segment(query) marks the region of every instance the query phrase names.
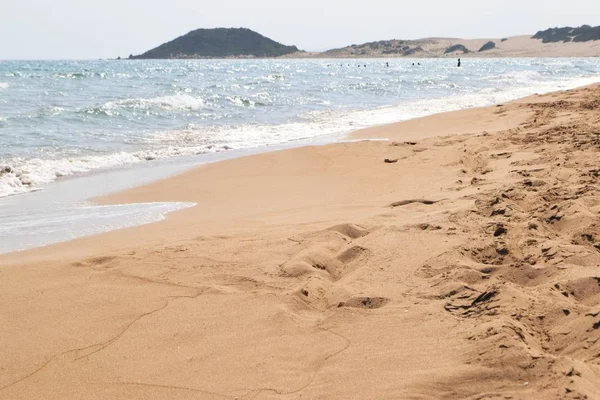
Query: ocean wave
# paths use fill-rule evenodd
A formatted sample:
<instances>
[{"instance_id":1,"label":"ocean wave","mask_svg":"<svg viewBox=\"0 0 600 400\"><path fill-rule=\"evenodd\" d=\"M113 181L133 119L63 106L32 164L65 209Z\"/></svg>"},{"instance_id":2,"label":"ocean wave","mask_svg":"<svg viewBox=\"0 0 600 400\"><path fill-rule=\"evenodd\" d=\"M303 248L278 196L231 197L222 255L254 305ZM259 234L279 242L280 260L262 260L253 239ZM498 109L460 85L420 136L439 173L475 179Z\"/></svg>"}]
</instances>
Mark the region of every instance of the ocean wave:
<instances>
[{"instance_id":1,"label":"ocean wave","mask_svg":"<svg viewBox=\"0 0 600 400\"><path fill-rule=\"evenodd\" d=\"M107 74L104 72L98 72L86 71L84 72L68 72L56 73L51 76L56 79L74 79L95 78L99 78L103 79L107 77Z\"/></svg>"},{"instance_id":2,"label":"ocean wave","mask_svg":"<svg viewBox=\"0 0 600 400\"><path fill-rule=\"evenodd\" d=\"M54 75L53 73L53 78L62 79L81 79L85 77L86 77L86 75L82 73L55 73Z\"/></svg>"},{"instance_id":3,"label":"ocean wave","mask_svg":"<svg viewBox=\"0 0 600 400\"><path fill-rule=\"evenodd\" d=\"M119 116L122 114L114 107L108 107L102 106L100 107L94 107L76 111L78 113L83 114L87 114L114 117Z\"/></svg>"},{"instance_id":4,"label":"ocean wave","mask_svg":"<svg viewBox=\"0 0 600 400\"><path fill-rule=\"evenodd\" d=\"M103 155L74 157L58 159L46 159L14 160L7 164L0 164L0 197L4 197L17 194L40 190L39 186L53 182L64 177L80 175L99 170L105 170L144 162L173 157L216 153L232 149L232 146L211 144L193 145L188 143L187 147L175 145L129 153L122 152Z\"/></svg>"},{"instance_id":5,"label":"ocean wave","mask_svg":"<svg viewBox=\"0 0 600 400\"><path fill-rule=\"evenodd\" d=\"M286 79L285 75L281 74L270 74L263 76L258 77L254 77L245 76L240 78L240 80L244 81L246 86L259 85L264 84L268 84L285 81Z\"/></svg>"},{"instance_id":6,"label":"ocean wave","mask_svg":"<svg viewBox=\"0 0 600 400\"><path fill-rule=\"evenodd\" d=\"M167 110L197 110L205 108L207 105L203 99L194 97L188 94L178 94L174 95L164 96L152 98L142 98L126 99L108 102L99 108L99 110L112 110L122 108L147 110L148 109L157 108Z\"/></svg>"},{"instance_id":7,"label":"ocean wave","mask_svg":"<svg viewBox=\"0 0 600 400\"><path fill-rule=\"evenodd\" d=\"M23 177L16 171L11 167L7 165L0 165L0 197L5 197L11 195L22 193L29 192L33 190L32 183L28 181Z\"/></svg>"},{"instance_id":8,"label":"ocean wave","mask_svg":"<svg viewBox=\"0 0 600 400\"><path fill-rule=\"evenodd\" d=\"M0 82L0 89L5 89L9 87L9 84L5 82Z\"/></svg>"},{"instance_id":9,"label":"ocean wave","mask_svg":"<svg viewBox=\"0 0 600 400\"><path fill-rule=\"evenodd\" d=\"M285 75L281 74L271 74L261 78L262 80L272 82L280 81L284 81L285 79Z\"/></svg>"},{"instance_id":10,"label":"ocean wave","mask_svg":"<svg viewBox=\"0 0 600 400\"><path fill-rule=\"evenodd\" d=\"M67 109L62 107L52 106L48 107L46 107L38 111L38 116L43 117L54 116L59 115L66 111L67 111Z\"/></svg>"},{"instance_id":11,"label":"ocean wave","mask_svg":"<svg viewBox=\"0 0 600 400\"><path fill-rule=\"evenodd\" d=\"M231 103L238 106L249 107L265 106L265 104L261 102L257 102L245 97L239 96L235 95L237 96L233 96L227 97L227 100Z\"/></svg>"}]
</instances>

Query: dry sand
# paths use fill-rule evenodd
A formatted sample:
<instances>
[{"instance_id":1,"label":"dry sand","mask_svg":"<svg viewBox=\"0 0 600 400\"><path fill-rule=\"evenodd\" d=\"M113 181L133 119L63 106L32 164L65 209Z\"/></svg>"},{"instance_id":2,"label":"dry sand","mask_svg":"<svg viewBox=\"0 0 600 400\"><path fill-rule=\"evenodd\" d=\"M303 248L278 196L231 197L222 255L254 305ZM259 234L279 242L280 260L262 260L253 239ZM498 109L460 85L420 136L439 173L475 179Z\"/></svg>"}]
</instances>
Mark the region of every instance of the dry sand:
<instances>
[{"instance_id":1,"label":"dry sand","mask_svg":"<svg viewBox=\"0 0 600 400\"><path fill-rule=\"evenodd\" d=\"M530 35L521 35L503 39L499 38L493 39L441 39L437 40L430 47L425 46L426 50L433 52L438 56L448 56L443 53L451 46L457 44L462 44L472 52L468 54L453 54L462 58L477 57L596 57L600 56L600 40L584 42L552 43L544 43L538 39L532 39ZM496 48L482 52L479 52L482 46L490 41L496 43Z\"/></svg>"},{"instance_id":2,"label":"dry sand","mask_svg":"<svg viewBox=\"0 0 600 400\"><path fill-rule=\"evenodd\" d=\"M357 132L355 137L386 137L391 141L343 143L263 154L204 166L170 179L105 198L101 202L194 201L199 206L174 213L161 222L0 257L0 399L598 399L600 393L600 85L482 109L462 111Z\"/></svg>"}]
</instances>

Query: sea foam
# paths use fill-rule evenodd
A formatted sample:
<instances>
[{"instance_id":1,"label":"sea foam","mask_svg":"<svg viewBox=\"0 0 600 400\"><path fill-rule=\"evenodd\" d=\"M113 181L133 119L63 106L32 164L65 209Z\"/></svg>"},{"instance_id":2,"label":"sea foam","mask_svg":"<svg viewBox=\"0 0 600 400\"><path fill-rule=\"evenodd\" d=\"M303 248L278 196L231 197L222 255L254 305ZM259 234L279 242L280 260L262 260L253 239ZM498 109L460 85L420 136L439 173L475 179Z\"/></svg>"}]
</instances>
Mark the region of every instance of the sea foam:
<instances>
[{"instance_id":1,"label":"sea foam","mask_svg":"<svg viewBox=\"0 0 600 400\"><path fill-rule=\"evenodd\" d=\"M139 98L118 100L105 103L101 108L104 109L130 108L137 109L143 109L158 108L168 110L198 110L203 108L207 105L201 98L197 98L187 94L177 94L175 95L163 96L151 98Z\"/></svg>"}]
</instances>

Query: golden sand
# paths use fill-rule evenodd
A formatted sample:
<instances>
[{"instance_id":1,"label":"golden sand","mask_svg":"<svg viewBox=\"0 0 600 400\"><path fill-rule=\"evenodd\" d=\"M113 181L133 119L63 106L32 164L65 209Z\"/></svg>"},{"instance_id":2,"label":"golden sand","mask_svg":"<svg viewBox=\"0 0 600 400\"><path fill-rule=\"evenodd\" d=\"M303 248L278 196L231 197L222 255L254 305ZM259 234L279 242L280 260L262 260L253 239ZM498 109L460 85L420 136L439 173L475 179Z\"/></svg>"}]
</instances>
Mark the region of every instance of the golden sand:
<instances>
[{"instance_id":1,"label":"golden sand","mask_svg":"<svg viewBox=\"0 0 600 400\"><path fill-rule=\"evenodd\" d=\"M386 138L390 141L366 141L301 148L246 157L200 167L175 177L104 198L100 202L192 201L198 206L171 214L164 221L0 257L0 399L592 399L600 397L600 85L480 109L460 111L356 132L355 138Z\"/></svg>"}]
</instances>

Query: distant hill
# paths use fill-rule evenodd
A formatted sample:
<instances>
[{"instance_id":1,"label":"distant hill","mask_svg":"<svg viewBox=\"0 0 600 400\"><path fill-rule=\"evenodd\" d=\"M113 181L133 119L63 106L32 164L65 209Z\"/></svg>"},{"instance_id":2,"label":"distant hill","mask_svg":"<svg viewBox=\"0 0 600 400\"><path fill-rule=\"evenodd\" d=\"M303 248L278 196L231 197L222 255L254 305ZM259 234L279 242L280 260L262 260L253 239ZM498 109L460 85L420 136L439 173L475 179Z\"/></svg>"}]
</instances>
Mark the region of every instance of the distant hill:
<instances>
[{"instance_id":1,"label":"distant hill","mask_svg":"<svg viewBox=\"0 0 600 400\"><path fill-rule=\"evenodd\" d=\"M287 46L272 40L246 28L218 28L216 29L198 29L137 56L130 56L129 59L175 59L182 58L186 59L201 58L251 57L276 57L294 53L299 51L296 46Z\"/></svg>"},{"instance_id":2,"label":"distant hill","mask_svg":"<svg viewBox=\"0 0 600 400\"><path fill-rule=\"evenodd\" d=\"M344 57L368 57L374 54L378 54L382 56L411 56L423 51L422 47L420 45L423 41L399 40L394 39L383 41L371 42L358 45L355 44L347 47L329 50L321 54L321 56L328 57L335 57L339 56Z\"/></svg>"},{"instance_id":3,"label":"distant hill","mask_svg":"<svg viewBox=\"0 0 600 400\"><path fill-rule=\"evenodd\" d=\"M600 40L600 26L592 27L588 25L584 25L577 28L568 27L556 28L551 28L544 31L539 31L531 38L536 39L541 39L543 43L554 43L561 42L566 43L571 42L583 42Z\"/></svg>"},{"instance_id":4,"label":"distant hill","mask_svg":"<svg viewBox=\"0 0 600 400\"><path fill-rule=\"evenodd\" d=\"M152 59L235 58L270 58L274 57L295 58L381 58L404 57L436 58L461 56L468 57L600 57L600 45L596 41L600 40L600 26L583 25L577 28L568 27L547 29L532 35L527 35L490 39L429 38L412 40L392 39L353 45L321 52L300 52L296 46L287 46L265 37L249 29L242 28L234 29L219 28L215 29L198 29L138 56L130 56L129 59Z\"/></svg>"}]
</instances>

